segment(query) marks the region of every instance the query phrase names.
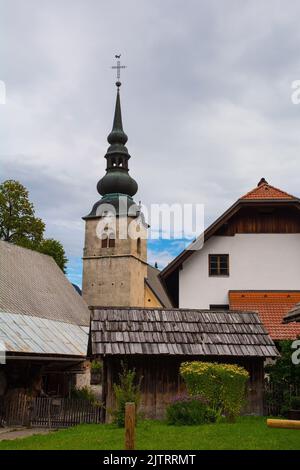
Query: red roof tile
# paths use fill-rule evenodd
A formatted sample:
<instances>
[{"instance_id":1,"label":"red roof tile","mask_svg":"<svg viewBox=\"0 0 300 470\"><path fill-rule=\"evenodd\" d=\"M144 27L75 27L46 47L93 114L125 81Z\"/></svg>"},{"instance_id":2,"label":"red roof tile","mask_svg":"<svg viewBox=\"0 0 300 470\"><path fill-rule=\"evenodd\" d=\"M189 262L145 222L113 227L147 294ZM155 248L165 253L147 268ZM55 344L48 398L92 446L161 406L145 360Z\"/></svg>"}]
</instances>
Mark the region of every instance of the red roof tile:
<instances>
[{"instance_id":1,"label":"red roof tile","mask_svg":"<svg viewBox=\"0 0 300 470\"><path fill-rule=\"evenodd\" d=\"M287 324L282 324L283 318L300 300L300 291L285 291L280 292L276 291L229 291L229 297L230 307L232 310L253 311L257 312L266 329L273 340L294 339L300 336L300 324L295 322Z\"/></svg>"},{"instance_id":2,"label":"red roof tile","mask_svg":"<svg viewBox=\"0 0 300 470\"><path fill-rule=\"evenodd\" d=\"M242 199L251 200L279 199L282 200L282 199L291 200L296 199L295 197L291 195L286 192L279 189L270 185L266 182L260 184L240 198Z\"/></svg>"}]
</instances>

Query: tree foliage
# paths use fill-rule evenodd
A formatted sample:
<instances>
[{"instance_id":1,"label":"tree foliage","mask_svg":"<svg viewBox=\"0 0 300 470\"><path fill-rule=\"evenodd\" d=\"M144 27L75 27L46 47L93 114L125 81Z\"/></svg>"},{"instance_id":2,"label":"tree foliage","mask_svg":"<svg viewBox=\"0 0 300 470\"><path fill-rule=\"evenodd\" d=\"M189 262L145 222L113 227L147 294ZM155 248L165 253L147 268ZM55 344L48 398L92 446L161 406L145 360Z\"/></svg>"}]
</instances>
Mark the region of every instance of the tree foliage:
<instances>
[{"instance_id":1,"label":"tree foliage","mask_svg":"<svg viewBox=\"0 0 300 470\"><path fill-rule=\"evenodd\" d=\"M26 188L20 182L13 180L6 180L0 186L0 239L12 243L46 254L54 258L59 267L65 272L67 260L63 246L59 241L52 239L43 239L45 227L44 222L39 218L35 216L35 212L33 204L29 201L29 194Z\"/></svg>"},{"instance_id":2,"label":"tree foliage","mask_svg":"<svg viewBox=\"0 0 300 470\"><path fill-rule=\"evenodd\" d=\"M300 364L294 364L292 360L292 354L294 350L292 347L293 340L282 340L277 343L278 350L280 351L280 356L275 363L266 366L266 371L268 375L269 389L265 394L266 403L272 408L276 410L275 413L285 416L288 410L290 410L292 406L292 402L299 393L300 387Z\"/></svg>"},{"instance_id":3,"label":"tree foliage","mask_svg":"<svg viewBox=\"0 0 300 470\"><path fill-rule=\"evenodd\" d=\"M36 217L33 205L29 200L29 194L25 187L17 181L11 180L7 180L0 185L0 235L1 239L12 243L19 244L26 243L26 239L34 243L40 243L43 237L45 226L41 219Z\"/></svg>"},{"instance_id":4,"label":"tree foliage","mask_svg":"<svg viewBox=\"0 0 300 470\"><path fill-rule=\"evenodd\" d=\"M268 373L270 382L275 385L279 386L283 388L296 387L300 387L300 366L297 364L293 364L292 357L293 350L291 346L292 346L293 340L283 340L278 343L278 348L280 352L280 356L275 363L266 367L266 372Z\"/></svg>"},{"instance_id":5,"label":"tree foliage","mask_svg":"<svg viewBox=\"0 0 300 470\"><path fill-rule=\"evenodd\" d=\"M53 257L56 262L61 269L65 272L66 262L67 264L67 258L66 258L64 249L61 243L58 241L54 239L45 239L43 240L42 240L37 249L37 251L50 256Z\"/></svg>"}]
</instances>

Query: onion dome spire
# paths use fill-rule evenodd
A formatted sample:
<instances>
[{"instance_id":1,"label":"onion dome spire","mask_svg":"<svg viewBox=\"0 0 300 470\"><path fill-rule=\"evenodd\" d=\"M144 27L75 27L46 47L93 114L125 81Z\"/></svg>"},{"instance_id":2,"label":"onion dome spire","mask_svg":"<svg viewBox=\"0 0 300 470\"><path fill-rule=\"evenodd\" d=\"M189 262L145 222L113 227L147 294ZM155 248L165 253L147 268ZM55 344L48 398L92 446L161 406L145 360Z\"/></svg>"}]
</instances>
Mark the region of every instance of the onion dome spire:
<instances>
[{"instance_id":1,"label":"onion dome spire","mask_svg":"<svg viewBox=\"0 0 300 470\"><path fill-rule=\"evenodd\" d=\"M112 130L108 136L107 140L110 145L105 156L107 161L106 174L98 183L97 188L98 192L103 196L111 194L119 194L126 195L131 197L137 193L138 186L134 179L129 175L128 162L130 156L125 145L128 139L128 138L123 129L119 89L120 85L117 81L117 92L114 117Z\"/></svg>"},{"instance_id":2,"label":"onion dome spire","mask_svg":"<svg viewBox=\"0 0 300 470\"><path fill-rule=\"evenodd\" d=\"M122 118L119 87L120 88L121 84L120 82L116 82L117 90L117 95L116 100L114 117L112 130L107 139L109 144L110 142L111 146L112 144L119 143L125 145L128 139L128 138L123 129Z\"/></svg>"},{"instance_id":3,"label":"onion dome spire","mask_svg":"<svg viewBox=\"0 0 300 470\"><path fill-rule=\"evenodd\" d=\"M107 163L105 176L100 179L97 185L97 190L102 197L99 201L95 203L91 213L86 217L94 217L101 214L100 206L106 204L110 204L114 206L118 214L123 213L119 207L120 197L124 197L127 202L127 211L131 206L136 205L132 198L136 193L138 189L137 182L129 175L128 160L131 158L126 145L128 138L123 129L120 96L120 69L126 67L120 65L120 61L118 60L117 66L111 67L117 69L117 79L116 83L117 91L113 123L112 129L107 138L109 146L105 155ZM115 57L119 59L119 56Z\"/></svg>"}]
</instances>

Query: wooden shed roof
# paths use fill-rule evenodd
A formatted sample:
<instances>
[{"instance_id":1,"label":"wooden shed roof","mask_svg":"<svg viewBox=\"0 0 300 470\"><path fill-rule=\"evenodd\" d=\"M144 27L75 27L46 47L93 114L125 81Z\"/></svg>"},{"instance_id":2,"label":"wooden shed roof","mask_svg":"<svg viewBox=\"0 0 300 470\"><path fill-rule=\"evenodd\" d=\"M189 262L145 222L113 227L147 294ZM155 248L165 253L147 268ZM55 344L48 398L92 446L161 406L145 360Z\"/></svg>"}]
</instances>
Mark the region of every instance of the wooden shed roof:
<instances>
[{"instance_id":1,"label":"wooden shed roof","mask_svg":"<svg viewBox=\"0 0 300 470\"><path fill-rule=\"evenodd\" d=\"M217 356L254 357L277 357L278 352L272 340L264 328L257 314L244 312L217 312L201 310L167 309L169 310L152 309L96 308L92 310L91 333L92 355L194 355Z\"/></svg>"}]
</instances>

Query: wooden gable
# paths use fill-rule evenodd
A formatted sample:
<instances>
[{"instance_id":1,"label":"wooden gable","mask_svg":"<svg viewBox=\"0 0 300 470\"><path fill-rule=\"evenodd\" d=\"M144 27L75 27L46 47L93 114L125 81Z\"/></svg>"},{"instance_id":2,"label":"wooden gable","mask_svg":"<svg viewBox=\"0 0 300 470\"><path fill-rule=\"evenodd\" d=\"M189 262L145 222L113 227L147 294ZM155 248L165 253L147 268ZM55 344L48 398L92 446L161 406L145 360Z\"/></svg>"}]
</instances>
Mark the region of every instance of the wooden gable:
<instances>
[{"instance_id":1,"label":"wooden gable","mask_svg":"<svg viewBox=\"0 0 300 470\"><path fill-rule=\"evenodd\" d=\"M268 204L266 205L256 205L243 207L218 229L214 235L231 236L235 235L237 233L300 233L300 211L298 207L292 206L288 207Z\"/></svg>"}]
</instances>

